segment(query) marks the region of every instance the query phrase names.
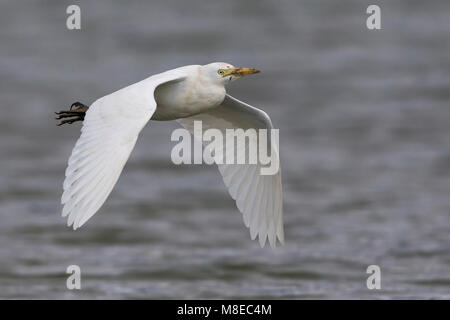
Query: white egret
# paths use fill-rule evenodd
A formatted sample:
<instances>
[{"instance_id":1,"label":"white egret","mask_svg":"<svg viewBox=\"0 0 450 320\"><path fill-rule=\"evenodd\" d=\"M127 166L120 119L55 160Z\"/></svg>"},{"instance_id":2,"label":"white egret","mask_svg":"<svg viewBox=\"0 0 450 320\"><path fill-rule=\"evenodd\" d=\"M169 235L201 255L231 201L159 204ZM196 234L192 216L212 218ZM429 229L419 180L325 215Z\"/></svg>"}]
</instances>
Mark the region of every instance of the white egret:
<instances>
[{"instance_id":1,"label":"white egret","mask_svg":"<svg viewBox=\"0 0 450 320\"><path fill-rule=\"evenodd\" d=\"M225 88L226 84L245 75L258 73L258 70L250 68L236 68L227 63L213 63L205 65L191 65L178 68L155 75L98 99L89 107L77 102L71 106L71 110L58 112L61 124L84 120L80 136L69 159L63 186L64 190L61 201L63 205L62 216L68 218L68 225L76 229L80 227L99 210L115 185L142 129L149 120L176 120L187 129L192 128L193 120L202 120L203 128L216 128L223 131L228 128L239 128L272 129L271 120L265 112L240 101L227 94ZM232 198L236 201L238 209L242 212L245 225L250 229L251 239L259 238L259 244L264 247L267 237L272 248L277 242L284 243L281 175L280 170L274 175L260 175L261 164L252 164L218 164L219 170ZM271 150L278 157L278 146L272 144Z\"/></svg>"}]
</instances>

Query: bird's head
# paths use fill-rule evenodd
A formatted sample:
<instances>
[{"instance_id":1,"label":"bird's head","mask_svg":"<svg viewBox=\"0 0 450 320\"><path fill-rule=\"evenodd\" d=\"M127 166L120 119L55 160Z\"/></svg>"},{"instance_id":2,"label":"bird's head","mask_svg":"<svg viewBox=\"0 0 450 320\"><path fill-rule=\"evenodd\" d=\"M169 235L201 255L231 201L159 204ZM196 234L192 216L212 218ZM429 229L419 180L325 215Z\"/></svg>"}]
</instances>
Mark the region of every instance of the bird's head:
<instances>
[{"instance_id":1,"label":"bird's head","mask_svg":"<svg viewBox=\"0 0 450 320\"><path fill-rule=\"evenodd\" d=\"M230 82L242 77L246 75L258 73L261 71L253 68L237 68L232 65L228 63L220 62L216 62L203 66L203 67L207 73L210 78L224 85Z\"/></svg>"}]
</instances>

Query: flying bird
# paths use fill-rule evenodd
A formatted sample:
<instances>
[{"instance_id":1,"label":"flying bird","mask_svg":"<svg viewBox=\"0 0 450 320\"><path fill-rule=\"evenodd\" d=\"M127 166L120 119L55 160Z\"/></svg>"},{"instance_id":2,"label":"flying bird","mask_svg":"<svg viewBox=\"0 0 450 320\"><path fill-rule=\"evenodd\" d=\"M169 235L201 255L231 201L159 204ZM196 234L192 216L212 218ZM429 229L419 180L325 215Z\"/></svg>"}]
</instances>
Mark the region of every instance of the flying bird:
<instances>
[{"instance_id":1,"label":"flying bird","mask_svg":"<svg viewBox=\"0 0 450 320\"><path fill-rule=\"evenodd\" d=\"M81 135L72 151L65 174L61 203L63 204L62 217L68 217L67 224L75 229L79 228L100 209L115 185L134 147L140 132L149 120L165 121L175 120L192 133L193 121L201 120L204 129L215 128L223 132L227 129L272 129L270 117L263 111L238 100L226 93L225 85L246 75L258 73L259 70L251 68L237 68L227 63L217 62L205 65L190 65L174 69L155 75L98 99L90 107L76 101L69 110L57 112L57 119L62 119L59 125L83 121ZM260 175L261 164L218 164L218 168L232 198L234 199L253 240L258 236L262 248L268 239L272 247L276 246L277 240L284 245L283 212L281 174L280 169L273 175ZM272 142L271 151L278 158L278 146Z\"/></svg>"}]
</instances>

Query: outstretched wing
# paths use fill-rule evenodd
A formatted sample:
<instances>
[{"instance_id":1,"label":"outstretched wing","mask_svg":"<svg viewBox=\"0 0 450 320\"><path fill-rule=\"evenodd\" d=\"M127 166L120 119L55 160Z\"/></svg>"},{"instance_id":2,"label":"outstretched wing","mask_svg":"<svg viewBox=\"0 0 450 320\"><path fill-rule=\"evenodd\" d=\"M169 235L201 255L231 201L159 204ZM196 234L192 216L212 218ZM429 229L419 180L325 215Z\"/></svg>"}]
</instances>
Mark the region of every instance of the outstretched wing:
<instances>
[{"instance_id":1,"label":"outstretched wing","mask_svg":"<svg viewBox=\"0 0 450 320\"><path fill-rule=\"evenodd\" d=\"M65 174L66 178L63 185L64 190L61 201L63 206L62 217L68 216L68 226L73 225L73 229L77 229L96 213L103 204L115 185L131 152L134 147L140 131L150 119L156 108L156 104L153 91L160 85L168 82L181 80L186 77L186 73L181 67L151 77L99 99L92 104L86 114L81 131L81 135L76 144L69 159Z\"/></svg>"},{"instance_id":2,"label":"outstretched wing","mask_svg":"<svg viewBox=\"0 0 450 320\"><path fill-rule=\"evenodd\" d=\"M275 248L277 237L281 244L284 244L282 197L281 170L273 175L261 175L261 165L258 160L258 164L218 164L219 170L231 196L236 202L238 208L243 215L245 225L250 228L251 239L255 239L258 234L261 247L265 244L267 237L271 246ZM210 111L190 117L176 120L192 133L193 131L194 121L202 121L203 130L213 128L221 130L225 137L225 129L272 129L271 120L265 112L242 102L226 94L225 99L219 107ZM279 162L278 147L275 143L271 143L271 151ZM226 150L222 150L222 154L226 154Z\"/></svg>"}]
</instances>

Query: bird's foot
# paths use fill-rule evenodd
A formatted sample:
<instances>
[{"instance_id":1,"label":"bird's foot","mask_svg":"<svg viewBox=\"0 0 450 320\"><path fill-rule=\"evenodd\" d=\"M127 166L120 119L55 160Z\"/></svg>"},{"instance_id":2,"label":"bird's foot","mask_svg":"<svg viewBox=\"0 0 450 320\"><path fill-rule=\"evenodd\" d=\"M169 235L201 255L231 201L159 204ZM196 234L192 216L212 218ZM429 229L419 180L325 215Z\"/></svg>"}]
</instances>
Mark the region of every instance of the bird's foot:
<instances>
[{"instance_id":1,"label":"bird's foot","mask_svg":"<svg viewBox=\"0 0 450 320\"><path fill-rule=\"evenodd\" d=\"M59 116L54 119L61 120L59 119L69 118L67 119L63 120L57 125L60 126L67 123L71 124L78 121L83 121L85 117L86 111L88 110L89 106L87 106L79 102L74 102L71 106L69 110L63 110L59 112L54 112Z\"/></svg>"}]
</instances>

